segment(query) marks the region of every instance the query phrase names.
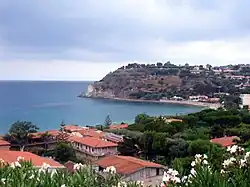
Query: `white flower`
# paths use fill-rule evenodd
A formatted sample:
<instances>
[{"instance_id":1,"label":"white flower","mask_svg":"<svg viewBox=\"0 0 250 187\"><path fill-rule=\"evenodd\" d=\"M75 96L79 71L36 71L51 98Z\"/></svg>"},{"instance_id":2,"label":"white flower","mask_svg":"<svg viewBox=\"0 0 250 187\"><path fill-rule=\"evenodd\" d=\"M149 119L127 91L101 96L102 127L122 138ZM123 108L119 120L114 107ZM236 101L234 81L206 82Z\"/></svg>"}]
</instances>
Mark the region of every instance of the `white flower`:
<instances>
[{"instance_id":1,"label":"white flower","mask_svg":"<svg viewBox=\"0 0 250 187\"><path fill-rule=\"evenodd\" d=\"M33 179L35 177L33 173L29 178L29 179Z\"/></svg>"},{"instance_id":2,"label":"white flower","mask_svg":"<svg viewBox=\"0 0 250 187\"><path fill-rule=\"evenodd\" d=\"M0 159L0 163L4 163L5 162L1 157Z\"/></svg>"},{"instance_id":3,"label":"white flower","mask_svg":"<svg viewBox=\"0 0 250 187\"><path fill-rule=\"evenodd\" d=\"M20 163L16 161L17 162L12 162L10 165L11 168L21 167L21 164Z\"/></svg>"},{"instance_id":4,"label":"white flower","mask_svg":"<svg viewBox=\"0 0 250 187\"><path fill-rule=\"evenodd\" d=\"M6 180L5 178L2 178L1 181L4 185Z\"/></svg>"},{"instance_id":5,"label":"white flower","mask_svg":"<svg viewBox=\"0 0 250 187\"><path fill-rule=\"evenodd\" d=\"M206 159L208 159L208 156L205 154L203 154L203 158Z\"/></svg>"},{"instance_id":6,"label":"white flower","mask_svg":"<svg viewBox=\"0 0 250 187\"><path fill-rule=\"evenodd\" d=\"M187 180L189 178L187 176L183 176L181 180L184 184Z\"/></svg>"},{"instance_id":7,"label":"white flower","mask_svg":"<svg viewBox=\"0 0 250 187\"><path fill-rule=\"evenodd\" d=\"M127 187L127 183L124 181L122 181L118 183L117 187Z\"/></svg>"},{"instance_id":8,"label":"white flower","mask_svg":"<svg viewBox=\"0 0 250 187\"><path fill-rule=\"evenodd\" d=\"M222 164L224 168L226 168L231 165L233 165L236 161L237 160L233 157L230 158L226 160L224 160L223 164Z\"/></svg>"},{"instance_id":9,"label":"white flower","mask_svg":"<svg viewBox=\"0 0 250 187\"><path fill-rule=\"evenodd\" d=\"M18 158L17 156L17 161L19 162L24 161L24 157L19 156Z\"/></svg>"},{"instance_id":10,"label":"white flower","mask_svg":"<svg viewBox=\"0 0 250 187\"><path fill-rule=\"evenodd\" d=\"M226 173L225 170L221 169L220 173L222 174Z\"/></svg>"},{"instance_id":11,"label":"white flower","mask_svg":"<svg viewBox=\"0 0 250 187\"><path fill-rule=\"evenodd\" d=\"M250 156L250 152L248 152L246 153L244 158L247 160Z\"/></svg>"},{"instance_id":12,"label":"white flower","mask_svg":"<svg viewBox=\"0 0 250 187\"><path fill-rule=\"evenodd\" d=\"M247 160L243 159L241 159L240 162L240 168L247 166Z\"/></svg>"},{"instance_id":13,"label":"white flower","mask_svg":"<svg viewBox=\"0 0 250 187\"><path fill-rule=\"evenodd\" d=\"M196 176L196 172L194 168L192 168L190 172L192 175L192 176Z\"/></svg>"},{"instance_id":14,"label":"white flower","mask_svg":"<svg viewBox=\"0 0 250 187\"><path fill-rule=\"evenodd\" d=\"M62 185L60 186L62 187L66 187L66 185L64 184Z\"/></svg>"},{"instance_id":15,"label":"white flower","mask_svg":"<svg viewBox=\"0 0 250 187\"><path fill-rule=\"evenodd\" d=\"M78 163L74 165L73 168L75 170L79 170L84 167L84 165L80 163Z\"/></svg>"},{"instance_id":16,"label":"white flower","mask_svg":"<svg viewBox=\"0 0 250 187\"><path fill-rule=\"evenodd\" d=\"M203 160L203 162L201 162L205 165L208 165L208 161L207 160Z\"/></svg>"},{"instance_id":17,"label":"white flower","mask_svg":"<svg viewBox=\"0 0 250 187\"><path fill-rule=\"evenodd\" d=\"M116 168L113 166L109 166L111 167L107 167L107 168L102 171L104 172L114 174L116 173Z\"/></svg>"},{"instance_id":18,"label":"white flower","mask_svg":"<svg viewBox=\"0 0 250 187\"><path fill-rule=\"evenodd\" d=\"M144 182L142 181L137 181L136 184L142 186L144 186Z\"/></svg>"},{"instance_id":19,"label":"white flower","mask_svg":"<svg viewBox=\"0 0 250 187\"><path fill-rule=\"evenodd\" d=\"M180 183L181 181L182 180L178 177L179 173L179 172L175 170L170 168L166 173L165 171L162 179L162 182L170 183L171 182L176 183Z\"/></svg>"},{"instance_id":20,"label":"white flower","mask_svg":"<svg viewBox=\"0 0 250 187\"><path fill-rule=\"evenodd\" d=\"M49 164L45 163L43 163L42 168L46 170L49 168L51 168L51 166Z\"/></svg>"},{"instance_id":21,"label":"white flower","mask_svg":"<svg viewBox=\"0 0 250 187\"><path fill-rule=\"evenodd\" d=\"M194 161L193 162L192 160L191 165L193 168L196 164L196 162Z\"/></svg>"},{"instance_id":22,"label":"white flower","mask_svg":"<svg viewBox=\"0 0 250 187\"><path fill-rule=\"evenodd\" d=\"M54 168L51 172L51 177L53 177L53 175L57 174L57 172Z\"/></svg>"}]
</instances>

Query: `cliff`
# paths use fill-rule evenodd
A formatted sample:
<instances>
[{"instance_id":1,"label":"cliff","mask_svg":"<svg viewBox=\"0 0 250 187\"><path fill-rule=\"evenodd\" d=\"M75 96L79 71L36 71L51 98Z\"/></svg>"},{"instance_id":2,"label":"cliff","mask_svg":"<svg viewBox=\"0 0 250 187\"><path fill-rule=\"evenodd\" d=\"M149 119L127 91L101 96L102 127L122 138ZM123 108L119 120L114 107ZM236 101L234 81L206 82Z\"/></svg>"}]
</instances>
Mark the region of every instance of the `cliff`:
<instances>
[{"instance_id":1,"label":"cliff","mask_svg":"<svg viewBox=\"0 0 250 187\"><path fill-rule=\"evenodd\" d=\"M169 98L175 96L179 96L187 99L191 95L204 95L213 96L214 92L222 91L226 92L235 91L235 84L238 84L239 80L228 80L224 74L217 74L212 70L208 68L204 68L203 66L177 66L168 62L164 65L160 63L154 64L129 64L118 69L108 74L101 80L89 85L85 96L90 97L114 98L133 99L158 100L166 97Z\"/></svg>"}]
</instances>

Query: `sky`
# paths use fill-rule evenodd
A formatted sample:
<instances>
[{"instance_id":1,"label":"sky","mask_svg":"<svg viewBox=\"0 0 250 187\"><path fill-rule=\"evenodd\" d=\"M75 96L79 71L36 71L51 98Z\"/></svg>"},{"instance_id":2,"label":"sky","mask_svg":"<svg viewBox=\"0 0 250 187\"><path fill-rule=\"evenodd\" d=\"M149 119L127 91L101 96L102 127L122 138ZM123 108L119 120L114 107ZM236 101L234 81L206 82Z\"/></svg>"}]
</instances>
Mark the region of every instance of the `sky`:
<instances>
[{"instance_id":1,"label":"sky","mask_svg":"<svg viewBox=\"0 0 250 187\"><path fill-rule=\"evenodd\" d=\"M99 80L108 73L123 65L133 62L142 63L153 63L170 61L175 64L203 64L220 65L244 63L250 63L250 14L249 10L250 0L127 0L24 0L20 1L0 0L0 80Z\"/></svg>"}]
</instances>

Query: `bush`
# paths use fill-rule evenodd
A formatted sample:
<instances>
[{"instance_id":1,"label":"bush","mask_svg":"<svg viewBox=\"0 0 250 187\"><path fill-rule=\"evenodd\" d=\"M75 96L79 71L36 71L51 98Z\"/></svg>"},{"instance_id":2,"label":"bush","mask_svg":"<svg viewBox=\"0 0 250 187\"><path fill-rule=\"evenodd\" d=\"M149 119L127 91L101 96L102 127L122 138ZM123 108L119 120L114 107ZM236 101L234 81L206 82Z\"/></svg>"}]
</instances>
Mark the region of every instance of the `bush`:
<instances>
[{"instance_id":1,"label":"bush","mask_svg":"<svg viewBox=\"0 0 250 187\"><path fill-rule=\"evenodd\" d=\"M74 187L78 186L85 187L107 187L118 186L125 187L125 185L128 187L138 187L142 185L136 182L130 182L125 184L125 182L121 182L121 178L115 171L114 167L107 168L103 174L96 173L90 166L85 166L80 164L76 164L76 172L70 173L65 170L49 170L51 169L49 165L45 164L43 166L41 169L34 168L31 163L27 162L17 161L10 164L5 164L1 161L0 174L0 186L3 187L64 187Z\"/></svg>"}]
</instances>

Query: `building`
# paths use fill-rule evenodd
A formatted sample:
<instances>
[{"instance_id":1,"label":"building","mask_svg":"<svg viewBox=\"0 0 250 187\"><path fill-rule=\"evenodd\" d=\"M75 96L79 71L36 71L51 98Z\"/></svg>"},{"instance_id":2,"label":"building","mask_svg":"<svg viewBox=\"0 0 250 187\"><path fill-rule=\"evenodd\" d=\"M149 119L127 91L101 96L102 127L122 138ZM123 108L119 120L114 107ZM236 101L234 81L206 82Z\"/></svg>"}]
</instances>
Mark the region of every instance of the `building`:
<instances>
[{"instance_id":1,"label":"building","mask_svg":"<svg viewBox=\"0 0 250 187\"><path fill-rule=\"evenodd\" d=\"M124 141L123 136L124 135L119 135L112 133L106 133L104 137L106 139L104 140L110 141L114 143L120 143Z\"/></svg>"},{"instance_id":2,"label":"building","mask_svg":"<svg viewBox=\"0 0 250 187\"><path fill-rule=\"evenodd\" d=\"M240 97L242 102L242 106L250 106L250 94L241 94Z\"/></svg>"},{"instance_id":3,"label":"building","mask_svg":"<svg viewBox=\"0 0 250 187\"><path fill-rule=\"evenodd\" d=\"M77 125L67 125L62 127L64 131L69 133L76 132L80 131L88 127L81 127Z\"/></svg>"},{"instance_id":4,"label":"building","mask_svg":"<svg viewBox=\"0 0 250 187\"><path fill-rule=\"evenodd\" d=\"M211 139L210 142L221 145L222 147L226 147L231 146L237 143L235 141L233 141L239 137L236 136L230 136L232 137L227 137L217 138Z\"/></svg>"},{"instance_id":5,"label":"building","mask_svg":"<svg viewBox=\"0 0 250 187\"><path fill-rule=\"evenodd\" d=\"M101 171L106 168L112 166L116 167L116 172L122 175L123 179L126 181L145 181L150 182L150 180L156 182L159 178L160 182L159 180L160 183L164 172L164 166L151 162L140 159L134 157L126 156L120 156L114 155L112 156L108 156L101 159L94 163L98 166L98 170Z\"/></svg>"},{"instance_id":6,"label":"building","mask_svg":"<svg viewBox=\"0 0 250 187\"><path fill-rule=\"evenodd\" d=\"M69 140L76 151L76 153L77 157L91 161L97 160L103 157L110 155L114 155L118 153L117 150L117 148L118 144L108 141L92 137L81 137L73 136L69 138Z\"/></svg>"},{"instance_id":7,"label":"building","mask_svg":"<svg viewBox=\"0 0 250 187\"><path fill-rule=\"evenodd\" d=\"M8 142L4 140L0 140L0 150L9 150L11 146L12 145Z\"/></svg>"},{"instance_id":8,"label":"building","mask_svg":"<svg viewBox=\"0 0 250 187\"><path fill-rule=\"evenodd\" d=\"M165 119L166 124L167 123L176 122L183 122L183 120L179 119L171 118L167 118L169 119Z\"/></svg>"},{"instance_id":9,"label":"building","mask_svg":"<svg viewBox=\"0 0 250 187\"><path fill-rule=\"evenodd\" d=\"M65 167L59 163L54 160L49 158L41 157L32 153L28 152L14 151L4 150L0 150L0 159L3 159L5 163L6 163L10 164L16 161L18 157L22 157L24 161L30 161L33 165L33 166L37 168L41 168L43 165L45 163L49 165L50 165L50 170L60 169L64 169Z\"/></svg>"},{"instance_id":10,"label":"building","mask_svg":"<svg viewBox=\"0 0 250 187\"><path fill-rule=\"evenodd\" d=\"M189 100L194 101L198 101L196 102L203 101L207 101L208 100L208 96L202 95L198 95L196 96L189 96Z\"/></svg>"},{"instance_id":11,"label":"building","mask_svg":"<svg viewBox=\"0 0 250 187\"><path fill-rule=\"evenodd\" d=\"M128 124L118 124L120 125L112 124L114 125L110 125L109 128L110 129L127 129L128 128Z\"/></svg>"}]
</instances>

